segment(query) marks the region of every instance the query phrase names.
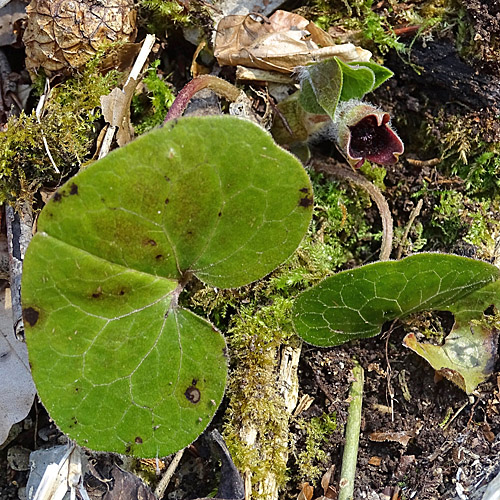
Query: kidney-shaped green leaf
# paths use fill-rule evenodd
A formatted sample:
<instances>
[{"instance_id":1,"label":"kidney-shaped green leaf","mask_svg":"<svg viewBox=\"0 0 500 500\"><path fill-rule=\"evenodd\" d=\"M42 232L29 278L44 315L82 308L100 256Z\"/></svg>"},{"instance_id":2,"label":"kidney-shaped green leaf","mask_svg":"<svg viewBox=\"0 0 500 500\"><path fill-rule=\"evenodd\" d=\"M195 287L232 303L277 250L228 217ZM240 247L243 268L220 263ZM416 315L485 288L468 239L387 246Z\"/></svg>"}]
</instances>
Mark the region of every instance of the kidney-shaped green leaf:
<instances>
[{"instance_id":1,"label":"kidney-shaped green leaf","mask_svg":"<svg viewBox=\"0 0 500 500\"><path fill-rule=\"evenodd\" d=\"M213 286L236 287L263 277L291 255L305 234L312 212L312 185L299 161L275 145L270 136L255 125L233 117L186 118L141 137L78 174L57 192L40 215L37 232L25 256L22 287L23 311L32 372L40 396L58 426L80 444L93 449L153 457L167 455L191 443L209 423L223 396L227 369L224 338L209 323L190 312L176 307L178 290L191 273Z\"/></svg>"},{"instance_id":2,"label":"kidney-shaped green leaf","mask_svg":"<svg viewBox=\"0 0 500 500\"><path fill-rule=\"evenodd\" d=\"M462 298L498 279L499 271L496 267L487 263L453 255L424 253L405 258L399 261L379 262L336 274L324 280L314 287L302 293L295 302L293 312L293 320L296 331L306 342L320 346L330 346L339 345L353 339L371 337L380 333L383 323L421 310L446 310Z\"/></svg>"}]
</instances>

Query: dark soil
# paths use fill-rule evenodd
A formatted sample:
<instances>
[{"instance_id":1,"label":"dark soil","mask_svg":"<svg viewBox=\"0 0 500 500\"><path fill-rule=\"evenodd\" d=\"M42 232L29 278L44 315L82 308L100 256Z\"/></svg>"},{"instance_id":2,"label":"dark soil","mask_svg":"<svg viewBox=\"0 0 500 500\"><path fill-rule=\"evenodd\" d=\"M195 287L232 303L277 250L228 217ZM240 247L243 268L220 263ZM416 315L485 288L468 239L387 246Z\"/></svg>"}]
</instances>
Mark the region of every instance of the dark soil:
<instances>
[{"instance_id":1,"label":"dark soil","mask_svg":"<svg viewBox=\"0 0 500 500\"><path fill-rule=\"evenodd\" d=\"M500 422L497 379L493 379L479 387L478 395L470 398L446 380L437 380L432 369L420 358L402 346L404 327L395 325L392 332L373 339L345 347L305 352L301 374L301 388L316 399L308 412L312 414L335 410L341 422L345 417L350 358L357 358L365 370L365 385L363 407L363 420L358 461L355 498L394 498L449 499L457 497L457 491L464 492L469 499L500 470L496 458L500 445L498 434ZM342 448L339 436L335 435L331 437L329 452L339 471Z\"/></svg>"}]
</instances>

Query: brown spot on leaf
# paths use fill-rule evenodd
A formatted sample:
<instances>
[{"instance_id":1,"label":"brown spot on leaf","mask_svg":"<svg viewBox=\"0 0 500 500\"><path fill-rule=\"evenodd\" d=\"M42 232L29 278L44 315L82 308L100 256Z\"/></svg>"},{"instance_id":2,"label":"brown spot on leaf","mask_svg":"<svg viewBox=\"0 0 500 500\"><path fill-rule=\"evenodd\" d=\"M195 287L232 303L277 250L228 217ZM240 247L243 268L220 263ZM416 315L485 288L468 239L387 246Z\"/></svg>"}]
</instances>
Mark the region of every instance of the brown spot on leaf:
<instances>
[{"instance_id":1,"label":"brown spot on leaf","mask_svg":"<svg viewBox=\"0 0 500 500\"><path fill-rule=\"evenodd\" d=\"M307 208L313 205L313 201L312 197L307 196L302 198L301 198L299 202L299 206L306 208Z\"/></svg>"},{"instance_id":2,"label":"brown spot on leaf","mask_svg":"<svg viewBox=\"0 0 500 500\"><path fill-rule=\"evenodd\" d=\"M138 435L135 439L135 443L137 444L141 444L143 443L143 439L139 436Z\"/></svg>"},{"instance_id":3,"label":"brown spot on leaf","mask_svg":"<svg viewBox=\"0 0 500 500\"><path fill-rule=\"evenodd\" d=\"M169 198L166 198L165 200L165 204L168 204L170 202Z\"/></svg>"},{"instance_id":4,"label":"brown spot on leaf","mask_svg":"<svg viewBox=\"0 0 500 500\"><path fill-rule=\"evenodd\" d=\"M62 197L61 193L57 192L56 192L53 197L53 199L56 203L57 202L61 201Z\"/></svg>"},{"instance_id":5,"label":"brown spot on leaf","mask_svg":"<svg viewBox=\"0 0 500 500\"><path fill-rule=\"evenodd\" d=\"M309 188L305 187L303 189L302 187L299 191L303 193L309 193Z\"/></svg>"},{"instance_id":6,"label":"brown spot on leaf","mask_svg":"<svg viewBox=\"0 0 500 500\"><path fill-rule=\"evenodd\" d=\"M96 299L102 296L102 289L100 285L96 290L96 291L92 293L92 298L94 298Z\"/></svg>"},{"instance_id":7,"label":"brown spot on leaf","mask_svg":"<svg viewBox=\"0 0 500 500\"><path fill-rule=\"evenodd\" d=\"M69 195L77 195L78 193L78 186L74 183L72 183L70 187Z\"/></svg>"},{"instance_id":8,"label":"brown spot on leaf","mask_svg":"<svg viewBox=\"0 0 500 500\"><path fill-rule=\"evenodd\" d=\"M193 386L191 386L186 389L185 393L185 396L191 403L196 404L200 401L201 397L201 395L200 390Z\"/></svg>"},{"instance_id":9,"label":"brown spot on leaf","mask_svg":"<svg viewBox=\"0 0 500 500\"><path fill-rule=\"evenodd\" d=\"M125 290L121 289L119 292L119 295L122 296L126 293Z\"/></svg>"},{"instance_id":10,"label":"brown spot on leaf","mask_svg":"<svg viewBox=\"0 0 500 500\"><path fill-rule=\"evenodd\" d=\"M23 309L23 320L29 324L32 327L36 324L39 318L39 311L38 311L32 307L28 307Z\"/></svg>"},{"instance_id":11,"label":"brown spot on leaf","mask_svg":"<svg viewBox=\"0 0 500 500\"><path fill-rule=\"evenodd\" d=\"M157 242L155 240L151 239L144 239L142 242L143 246L157 246Z\"/></svg>"},{"instance_id":12,"label":"brown spot on leaf","mask_svg":"<svg viewBox=\"0 0 500 500\"><path fill-rule=\"evenodd\" d=\"M159 254L155 256L155 259L158 260L158 261L163 259L163 255L161 254Z\"/></svg>"},{"instance_id":13,"label":"brown spot on leaf","mask_svg":"<svg viewBox=\"0 0 500 500\"><path fill-rule=\"evenodd\" d=\"M222 213L223 212L218 212L218 216L221 217Z\"/></svg>"}]
</instances>

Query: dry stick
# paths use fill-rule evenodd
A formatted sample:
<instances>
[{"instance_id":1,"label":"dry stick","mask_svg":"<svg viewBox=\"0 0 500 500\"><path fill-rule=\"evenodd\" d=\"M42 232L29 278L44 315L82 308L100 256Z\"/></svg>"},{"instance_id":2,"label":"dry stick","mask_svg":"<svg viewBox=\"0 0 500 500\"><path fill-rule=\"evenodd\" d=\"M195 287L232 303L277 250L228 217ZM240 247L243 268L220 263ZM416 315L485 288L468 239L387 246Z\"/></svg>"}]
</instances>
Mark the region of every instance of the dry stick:
<instances>
[{"instance_id":1,"label":"dry stick","mask_svg":"<svg viewBox=\"0 0 500 500\"><path fill-rule=\"evenodd\" d=\"M158 499L162 498L169 483L182 458L185 449L181 449L181 450L177 452L168 467L157 486L154 493Z\"/></svg>"},{"instance_id":2,"label":"dry stick","mask_svg":"<svg viewBox=\"0 0 500 500\"><path fill-rule=\"evenodd\" d=\"M354 171L328 163L325 159L318 161L313 161L312 166L316 171L325 173L341 179L346 179L350 180L360 187L367 191L370 196L377 206L381 217L383 230L382 235L382 241L379 258L381 262L389 259L392 250L393 238L393 221L387 201L381 191L372 183L365 178Z\"/></svg>"},{"instance_id":3,"label":"dry stick","mask_svg":"<svg viewBox=\"0 0 500 500\"><path fill-rule=\"evenodd\" d=\"M12 302L12 310L14 330L16 337L20 340L24 340L24 326L22 316L21 292L22 263L29 243L32 237L33 215L30 203L26 202L20 207L19 212L15 212L13 208L7 205L5 209L6 217L7 237L9 257L9 267L10 283Z\"/></svg>"},{"instance_id":4,"label":"dry stick","mask_svg":"<svg viewBox=\"0 0 500 500\"><path fill-rule=\"evenodd\" d=\"M402 255L404 245L408 237L411 228L417 216L419 215L423 205L423 201L421 198L410 214L408 222L401 240L401 242L398 248L396 259L399 260Z\"/></svg>"},{"instance_id":5,"label":"dry stick","mask_svg":"<svg viewBox=\"0 0 500 500\"><path fill-rule=\"evenodd\" d=\"M148 34L145 38L143 44L129 75L123 87L125 89L131 80L137 81L142 70L153 47L155 40L155 35ZM106 156L110 150L113 138L116 131L117 127L110 124L106 131L98 157L100 159ZM127 110L123 110L124 113Z\"/></svg>"},{"instance_id":6,"label":"dry stick","mask_svg":"<svg viewBox=\"0 0 500 500\"><path fill-rule=\"evenodd\" d=\"M349 407L345 433L345 443L342 461L341 478L339 484L339 493L338 500L352 500L353 496L355 475L357 459L361 423L362 403L364 379L364 372L362 368L356 360L352 372L355 379L351 386L349 394L351 401Z\"/></svg>"}]
</instances>

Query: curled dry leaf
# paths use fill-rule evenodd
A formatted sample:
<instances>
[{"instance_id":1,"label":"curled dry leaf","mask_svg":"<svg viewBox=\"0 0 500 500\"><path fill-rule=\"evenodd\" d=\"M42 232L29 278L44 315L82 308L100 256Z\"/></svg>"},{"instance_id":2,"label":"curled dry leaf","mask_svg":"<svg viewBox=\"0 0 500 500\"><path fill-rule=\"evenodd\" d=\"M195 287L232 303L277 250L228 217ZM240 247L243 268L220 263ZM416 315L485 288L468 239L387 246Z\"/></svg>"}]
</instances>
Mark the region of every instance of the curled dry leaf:
<instances>
[{"instance_id":1,"label":"curled dry leaf","mask_svg":"<svg viewBox=\"0 0 500 500\"><path fill-rule=\"evenodd\" d=\"M313 495L314 491L314 487L309 484L308 482L304 482L301 486L301 490L297 498L297 500L312 500Z\"/></svg>"},{"instance_id":2,"label":"curled dry leaf","mask_svg":"<svg viewBox=\"0 0 500 500\"><path fill-rule=\"evenodd\" d=\"M369 104L355 100L351 100L339 106L336 124L336 140L339 148L351 166L355 168L361 167L365 160L384 165L391 165L397 162L400 154L404 153L404 147L403 143L395 131L390 126L390 115Z\"/></svg>"},{"instance_id":3,"label":"curled dry leaf","mask_svg":"<svg viewBox=\"0 0 500 500\"><path fill-rule=\"evenodd\" d=\"M240 15L226 16L219 22L215 44L215 55L220 65L235 66L239 65L291 74L297 66L302 66L336 56L345 62L354 61L369 61L372 53L350 43L336 45L330 35L302 16L279 10L268 18L256 15Z\"/></svg>"}]
</instances>

